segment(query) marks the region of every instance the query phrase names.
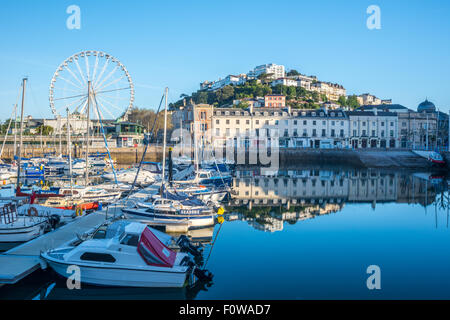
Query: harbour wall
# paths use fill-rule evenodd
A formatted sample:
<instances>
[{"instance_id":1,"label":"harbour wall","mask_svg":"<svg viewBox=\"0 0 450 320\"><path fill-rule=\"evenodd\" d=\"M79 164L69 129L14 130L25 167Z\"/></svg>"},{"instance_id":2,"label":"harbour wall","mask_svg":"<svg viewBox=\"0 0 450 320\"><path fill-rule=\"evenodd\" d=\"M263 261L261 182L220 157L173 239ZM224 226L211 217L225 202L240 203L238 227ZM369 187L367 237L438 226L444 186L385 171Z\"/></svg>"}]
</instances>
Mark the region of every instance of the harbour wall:
<instances>
[{"instance_id":1,"label":"harbour wall","mask_svg":"<svg viewBox=\"0 0 450 320\"><path fill-rule=\"evenodd\" d=\"M400 169L423 170L432 169L432 165L426 159L421 157L409 150L377 149L373 150L369 149L361 149L357 150L347 149L310 149L284 148L279 150L278 161L278 165L282 167L294 167L300 165L324 165L343 166L357 168L371 168ZM136 148L110 148L111 156L118 164L125 165L131 165L139 162L144 151L144 147L138 147ZM243 163L237 163L243 165L266 165L260 162L259 155L255 153L236 150L234 154L235 159L245 159ZM162 145L150 145L145 158L146 161L162 161ZM55 148L26 148L23 153L23 157L41 157L45 154L55 152ZM13 159L13 154L12 148L5 148L2 159ZM443 155L446 162L446 169L450 169L450 153L446 151ZM73 149L72 154L78 157L83 157L84 149ZM107 152L105 148L95 148L90 148L90 153L94 153L98 152L102 153ZM63 149L64 154L67 150Z\"/></svg>"}]
</instances>

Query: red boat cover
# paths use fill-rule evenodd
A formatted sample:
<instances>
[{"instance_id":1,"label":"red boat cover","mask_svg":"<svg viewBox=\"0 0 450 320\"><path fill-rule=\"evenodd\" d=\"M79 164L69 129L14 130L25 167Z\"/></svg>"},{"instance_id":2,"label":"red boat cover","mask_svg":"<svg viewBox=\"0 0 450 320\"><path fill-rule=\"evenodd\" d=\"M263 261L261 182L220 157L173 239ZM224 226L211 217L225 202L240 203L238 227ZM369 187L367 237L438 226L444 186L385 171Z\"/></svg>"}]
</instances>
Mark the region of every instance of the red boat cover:
<instances>
[{"instance_id":1,"label":"red boat cover","mask_svg":"<svg viewBox=\"0 0 450 320\"><path fill-rule=\"evenodd\" d=\"M148 265L158 266L163 267L173 267L176 257L176 253L163 244L153 233L147 226L141 235L140 240L138 246L138 252Z\"/></svg>"}]
</instances>

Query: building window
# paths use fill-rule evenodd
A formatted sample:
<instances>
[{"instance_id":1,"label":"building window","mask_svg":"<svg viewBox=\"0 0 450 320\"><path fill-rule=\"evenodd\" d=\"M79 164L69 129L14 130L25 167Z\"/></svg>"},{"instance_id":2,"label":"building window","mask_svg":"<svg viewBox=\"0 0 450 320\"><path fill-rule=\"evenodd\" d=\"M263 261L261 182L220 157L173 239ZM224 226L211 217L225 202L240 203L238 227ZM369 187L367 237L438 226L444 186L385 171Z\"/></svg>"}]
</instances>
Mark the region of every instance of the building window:
<instances>
[{"instance_id":1,"label":"building window","mask_svg":"<svg viewBox=\"0 0 450 320\"><path fill-rule=\"evenodd\" d=\"M240 124L240 120L236 120L236 124L239 125Z\"/></svg>"},{"instance_id":2,"label":"building window","mask_svg":"<svg viewBox=\"0 0 450 320\"><path fill-rule=\"evenodd\" d=\"M220 120L216 120L216 124L220 125L218 124L220 124Z\"/></svg>"},{"instance_id":3,"label":"building window","mask_svg":"<svg viewBox=\"0 0 450 320\"><path fill-rule=\"evenodd\" d=\"M230 120L226 120L226 124L229 125L230 124Z\"/></svg>"}]
</instances>

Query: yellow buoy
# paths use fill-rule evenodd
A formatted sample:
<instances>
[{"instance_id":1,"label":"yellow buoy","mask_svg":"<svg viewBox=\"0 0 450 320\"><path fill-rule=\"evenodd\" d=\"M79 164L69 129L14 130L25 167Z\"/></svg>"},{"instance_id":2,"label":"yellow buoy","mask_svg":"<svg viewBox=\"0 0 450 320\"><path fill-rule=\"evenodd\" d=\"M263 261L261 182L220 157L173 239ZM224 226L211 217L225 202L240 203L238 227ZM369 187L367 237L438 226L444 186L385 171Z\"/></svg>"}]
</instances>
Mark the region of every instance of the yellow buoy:
<instances>
[{"instance_id":1,"label":"yellow buoy","mask_svg":"<svg viewBox=\"0 0 450 320\"><path fill-rule=\"evenodd\" d=\"M217 219L217 220L219 224L223 224L224 222L225 221L223 216L219 216Z\"/></svg>"},{"instance_id":2,"label":"yellow buoy","mask_svg":"<svg viewBox=\"0 0 450 320\"><path fill-rule=\"evenodd\" d=\"M225 210L224 211L223 207L220 207L218 210L217 214L221 216L222 215L224 214Z\"/></svg>"}]
</instances>

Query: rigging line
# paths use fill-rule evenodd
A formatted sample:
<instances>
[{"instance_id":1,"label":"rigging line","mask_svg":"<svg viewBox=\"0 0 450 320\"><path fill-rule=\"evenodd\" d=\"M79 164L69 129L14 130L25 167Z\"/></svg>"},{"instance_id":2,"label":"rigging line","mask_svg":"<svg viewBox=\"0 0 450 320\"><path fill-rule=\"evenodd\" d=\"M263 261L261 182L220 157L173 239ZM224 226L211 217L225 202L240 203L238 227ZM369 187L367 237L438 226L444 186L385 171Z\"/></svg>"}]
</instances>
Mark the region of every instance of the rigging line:
<instances>
[{"instance_id":1,"label":"rigging line","mask_svg":"<svg viewBox=\"0 0 450 320\"><path fill-rule=\"evenodd\" d=\"M207 258L203 267L203 269L206 269L206 267L212 252L217 239L222 227L224 223L221 223L218 231L216 234L215 238L213 242Z\"/></svg>"},{"instance_id":2,"label":"rigging line","mask_svg":"<svg viewBox=\"0 0 450 320\"><path fill-rule=\"evenodd\" d=\"M8 127L5 133L5 139L4 139L2 147L0 151L0 159L1 159L4 149L8 135L12 122L13 118L17 108L17 104L16 104L13 109L10 120L8 126ZM16 121L16 119L13 120Z\"/></svg>"},{"instance_id":3,"label":"rigging line","mask_svg":"<svg viewBox=\"0 0 450 320\"><path fill-rule=\"evenodd\" d=\"M94 83L93 87L95 88L102 77L104 73L106 70L107 66L109 62L109 59L107 58L100 74L97 81Z\"/></svg>"},{"instance_id":4,"label":"rigging line","mask_svg":"<svg viewBox=\"0 0 450 320\"><path fill-rule=\"evenodd\" d=\"M135 187L137 180L139 174L147 152L148 148L148 147L153 136L154 129L157 122L157 115L159 112L161 108L165 95L166 94L163 94L156 114L155 115L155 119L151 130L148 135L148 139L145 148L135 177L133 183L127 196L124 200L128 200L129 197L133 191ZM165 178L163 177L162 181Z\"/></svg>"},{"instance_id":5,"label":"rigging line","mask_svg":"<svg viewBox=\"0 0 450 320\"><path fill-rule=\"evenodd\" d=\"M115 180L116 186L118 185L118 182L115 168L113 162L108 145L102 122L102 118L98 107L98 103L96 98L96 94L94 93L93 93L96 109L97 109L98 119L101 127L102 133L104 140L106 149L109 157Z\"/></svg>"}]
</instances>

